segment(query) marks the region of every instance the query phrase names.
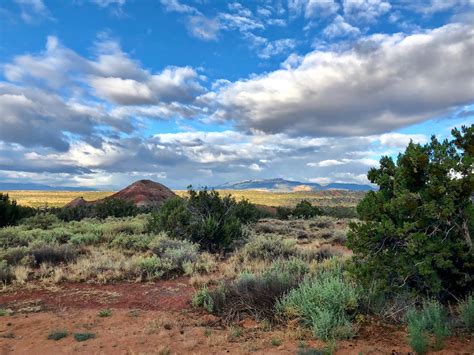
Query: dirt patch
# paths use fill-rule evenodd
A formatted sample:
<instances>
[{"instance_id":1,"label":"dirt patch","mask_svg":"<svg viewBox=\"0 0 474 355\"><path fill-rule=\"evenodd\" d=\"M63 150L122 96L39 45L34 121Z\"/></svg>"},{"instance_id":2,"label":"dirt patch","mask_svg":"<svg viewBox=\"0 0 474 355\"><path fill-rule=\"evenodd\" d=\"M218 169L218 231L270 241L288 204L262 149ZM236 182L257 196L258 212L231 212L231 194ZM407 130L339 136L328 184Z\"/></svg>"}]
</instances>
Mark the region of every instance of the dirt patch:
<instances>
[{"instance_id":1,"label":"dirt patch","mask_svg":"<svg viewBox=\"0 0 474 355\"><path fill-rule=\"evenodd\" d=\"M224 327L218 318L189 306L193 291L187 277L150 283L120 283L104 285L69 283L51 288L42 288L38 284L34 288L11 291L0 294L0 307L11 309L13 313L0 317L0 354L60 354L64 353L107 354L258 354L295 354L301 346L322 349L325 344L312 338L311 332L289 325L268 329L268 324L260 323L247 319L232 327ZM335 354L407 354L411 351L406 342L406 334L402 328L372 322L360 329L357 337L348 341L338 341L335 347ZM446 341L445 349L438 354L473 354L472 339L451 338ZM48 334L57 330L66 331L68 335L60 340L48 340ZM83 342L75 340L74 333L91 333L95 337ZM98 312L106 308L111 312L105 317L99 317Z\"/></svg>"},{"instance_id":2,"label":"dirt patch","mask_svg":"<svg viewBox=\"0 0 474 355\"><path fill-rule=\"evenodd\" d=\"M58 287L42 288L38 285L29 288L21 289L11 292L0 294L0 307L17 310L23 307L25 302L34 302L48 310L54 310L66 308L85 309L94 309L100 307L112 307L122 309L129 309L138 308L144 310L179 310L188 308L194 289L188 283L188 278L179 278L172 280L161 281L150 283L119 283L103 285L76 283L65 283Z\"/></svg>"}]
</instances>

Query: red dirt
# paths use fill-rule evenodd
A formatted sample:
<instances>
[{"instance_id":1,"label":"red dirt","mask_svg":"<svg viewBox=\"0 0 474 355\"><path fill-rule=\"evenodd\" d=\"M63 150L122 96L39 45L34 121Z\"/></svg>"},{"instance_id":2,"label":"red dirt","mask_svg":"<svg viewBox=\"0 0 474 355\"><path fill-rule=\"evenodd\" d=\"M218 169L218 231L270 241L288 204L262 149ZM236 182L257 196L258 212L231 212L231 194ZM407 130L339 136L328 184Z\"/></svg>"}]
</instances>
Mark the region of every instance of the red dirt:
<instances>
[{"instance_id":1,"label":"red dirt","mask_svg":"<svg viewBox=\"0 0 474 355\"><path fill-rule=\"evenodd\" d=\"M0 317L0 354L48 354L71 353L102 354L146 354L150 353L175 354L221 354L225 353L240 354L246 353L269 354L295 354L302 338L307 346L322 349L324 344L313 339L310 332L301 332L291 325L266 331L263 325L251 320L241 321L242 332L238 336L232 329L223 327L217 318L191 307L190 301L193 290L185 277L173 280L150 283L119 283L107 285L68 283L48 288L37 286L0 293L0 307L14 311L12 315ZM335 354L408 354L410 350L406 343L406 334L403 329L371 321L360 329L356 338L349 341L338 341ZM444 350L437 354L473 354L474 350L472 339L451 338L446 341ZM90 332L95 334L96 338L83 342L77 342L70 333L67 338L56 341L47 339L49 332L61 329L71 333ZM111 317L100 318L96 313L106 308L112 311ZM281 345L276 345L274 339L281 339Z\"/></svg>"}]
</instances>

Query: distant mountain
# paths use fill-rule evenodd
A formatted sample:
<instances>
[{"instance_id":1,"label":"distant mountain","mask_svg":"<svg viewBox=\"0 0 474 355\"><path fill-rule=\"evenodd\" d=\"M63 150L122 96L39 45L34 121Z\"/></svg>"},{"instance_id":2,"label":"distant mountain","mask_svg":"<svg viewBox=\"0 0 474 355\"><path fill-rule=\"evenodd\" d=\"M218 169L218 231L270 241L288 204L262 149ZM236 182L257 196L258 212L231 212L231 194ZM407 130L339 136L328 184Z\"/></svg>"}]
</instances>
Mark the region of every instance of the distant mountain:
<instances>
[{"instance_id":1,"label":"distant mountain","mask_svg":"<svg viewBox=\"0 0 474 355\"><path fill-rule=\"evenodd\" d=\"M0 182L0 191L15 190L25 190L48 191L97 191L97 189L84 187L59 186L52 186L40 184L30 183L12 183Z\"/></svg>"},{"instance_id":2,"label":"distant mountain","mask_svg":"<svg viewBox=\"0 0 474 355\"><path fill-rule=\"evenodd\" d=\"M274 191L286 191L331 190L367 191L374 190L376 189L369 185L349 183L331 183L327 185L323 185L316 183L311 183L287 180L279 178L274 179L252 180L247 180L239 182L222 184L214 187L214 189L242 190L253 189L262 189Z\"/></svg>"}]
</instances>

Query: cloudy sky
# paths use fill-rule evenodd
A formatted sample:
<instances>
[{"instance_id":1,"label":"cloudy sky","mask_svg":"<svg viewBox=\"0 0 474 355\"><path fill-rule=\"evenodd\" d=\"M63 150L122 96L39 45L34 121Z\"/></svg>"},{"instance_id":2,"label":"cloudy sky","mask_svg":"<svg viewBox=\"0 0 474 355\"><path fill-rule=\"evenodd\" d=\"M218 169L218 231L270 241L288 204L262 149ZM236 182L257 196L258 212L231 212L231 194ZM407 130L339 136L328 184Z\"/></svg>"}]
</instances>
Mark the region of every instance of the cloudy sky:
<instances>
[{"instance_id":1,"label":"cloudy sky","mask_svg":"<svg viewBox=\"0 0 474 355\"><path fill-rule=\"evenodd\" d=\"M234 2L203 0L5 0L0 2L0 182L32 182L56 185L119 188L137 179L148 178L162 182L173 188L183 188L189 184L214 186L223 182L277 177L318 183L339 182L367 183L366 172L383 154L394 156L411 140L425 143L433 133L442 138L448 137L451 127L474 123L474 0L261 0Z\"/></svg>"}]
</instances>

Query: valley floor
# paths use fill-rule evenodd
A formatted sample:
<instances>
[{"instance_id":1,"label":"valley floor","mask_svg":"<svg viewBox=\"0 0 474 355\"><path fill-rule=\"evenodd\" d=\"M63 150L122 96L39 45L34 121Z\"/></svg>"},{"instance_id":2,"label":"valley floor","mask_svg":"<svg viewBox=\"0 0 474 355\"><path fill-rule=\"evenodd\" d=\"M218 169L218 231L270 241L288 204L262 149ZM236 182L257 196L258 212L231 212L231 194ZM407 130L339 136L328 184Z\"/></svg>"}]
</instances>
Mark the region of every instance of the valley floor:
<instances>
[{"instance_id":1,"label":"valley floor","mask_svg":"<svg viewBox=\"0 0 474 355\"><path fill-rule=\"evenodd\" d=\"M172 280L143 283L119 283L104 285L80 283L65 283L53 286L43 286L39 284L30 284L26 287L11 289L0 294L0 306L8 313L0 317L0 354L49 354L72 353L103 354L241 354L247 353L266 354L317 354L307 349L322 349L327 345L312 338L311 333L290 325L268 329L268 325L246 320L233 327L225 327L219 319L191 306L190 302L194 289L186 276ZM335 354L408 354L410 349L406 342L406 334L404 329L372 320L362 324L357 337L348 341L338 341L333 347ZM446 341L445 348L437 354L474 354L474 345L471 338L451 338ZM69 335L57 341L47 339L50 332L66 329ZM93 333L95 338L80 342L74 340L73 333ZM106 308L112 312L106 317L101 317L97 314Z\"/></svg>"}]
</instances>

